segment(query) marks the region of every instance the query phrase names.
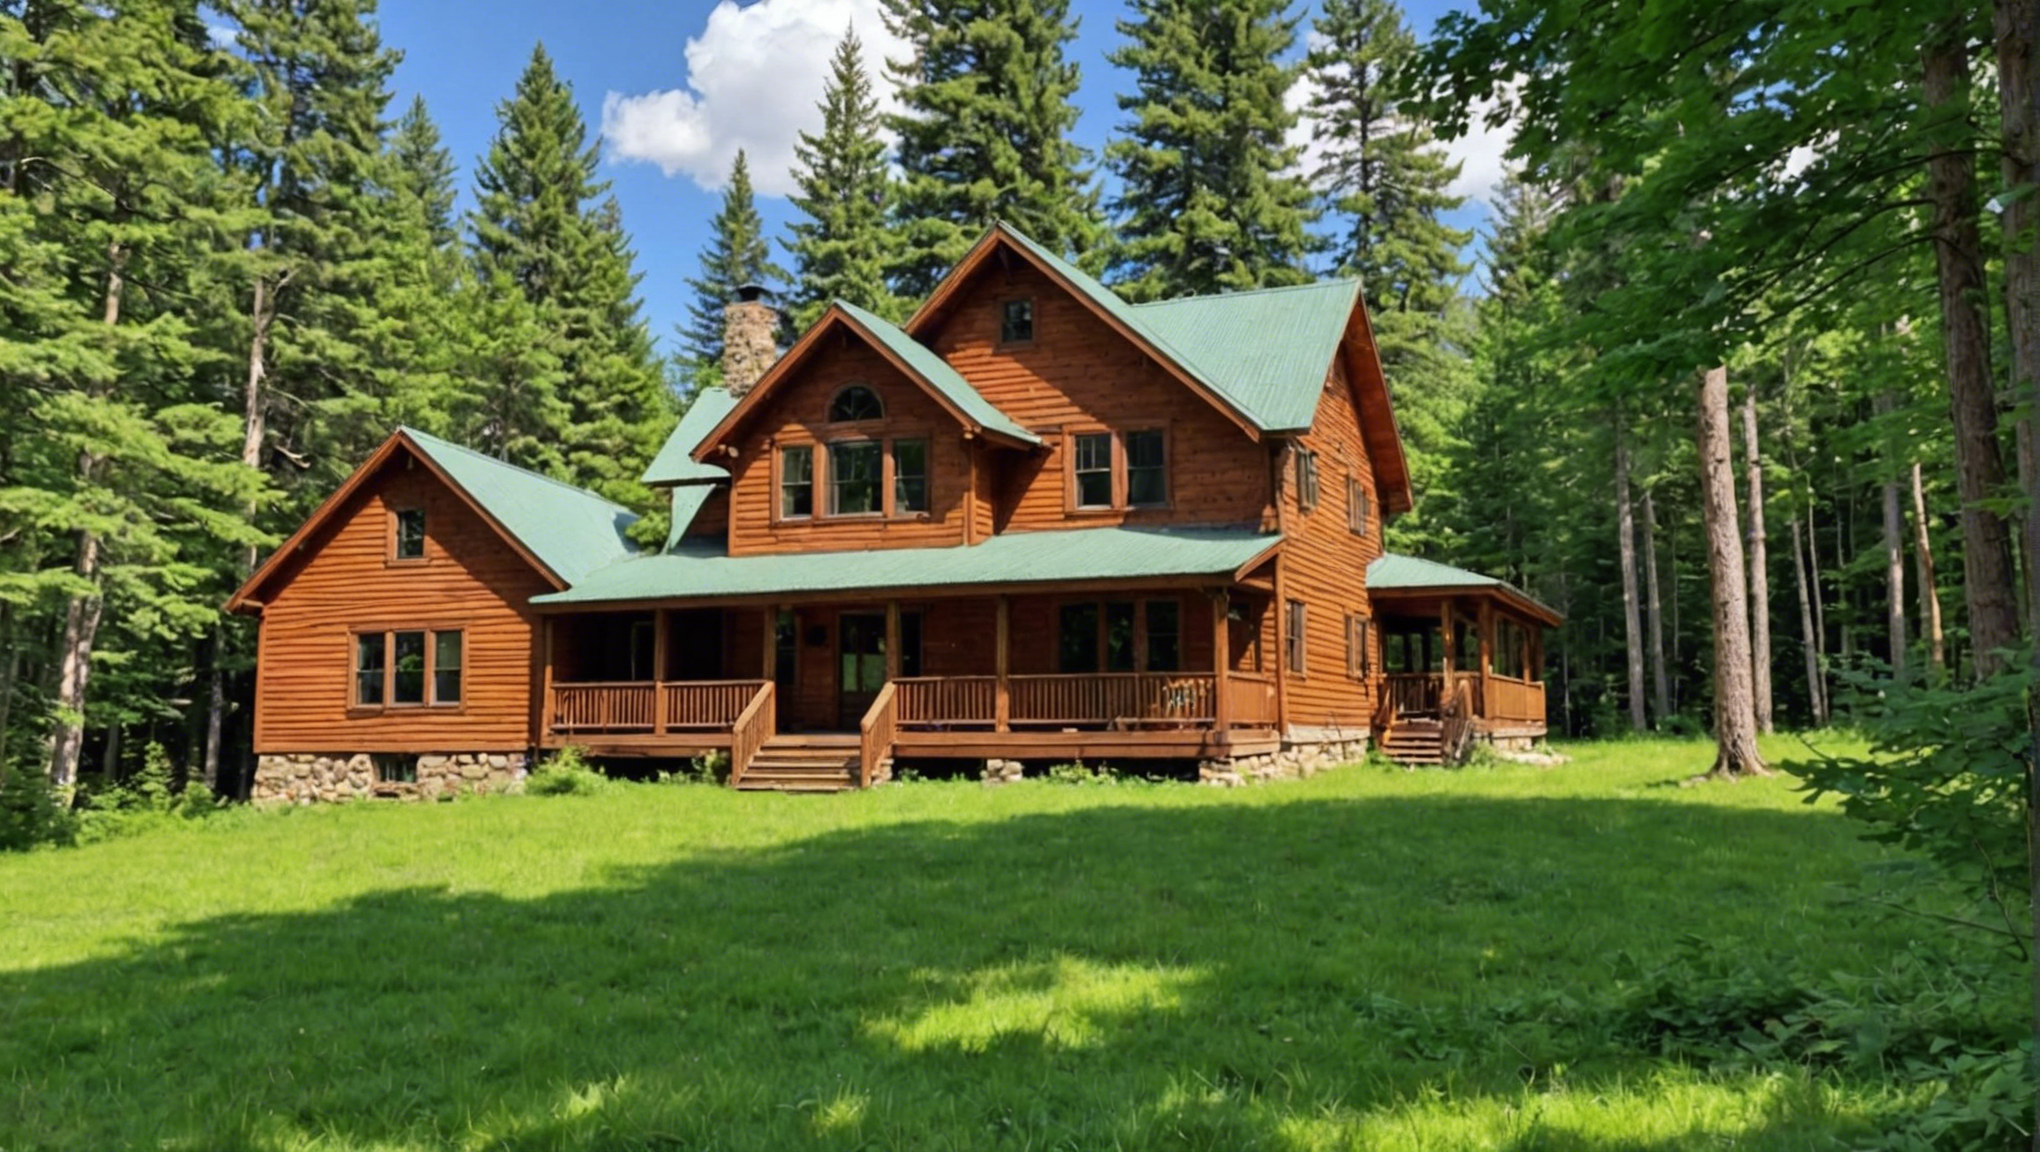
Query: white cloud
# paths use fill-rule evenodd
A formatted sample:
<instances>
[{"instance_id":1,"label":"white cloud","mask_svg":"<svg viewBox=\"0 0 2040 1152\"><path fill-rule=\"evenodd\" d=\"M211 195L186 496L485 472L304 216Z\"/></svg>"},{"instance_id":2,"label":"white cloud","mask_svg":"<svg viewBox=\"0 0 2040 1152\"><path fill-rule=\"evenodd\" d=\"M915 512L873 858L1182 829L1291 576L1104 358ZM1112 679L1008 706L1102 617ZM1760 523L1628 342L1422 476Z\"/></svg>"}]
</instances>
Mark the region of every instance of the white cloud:
<instances>
[{"instance_id":1,"label":"white cloud","mask_svg":"<svg viewBox=\"0 0 2040 1152\"><path fill-rule=\"evenodd\" d=\"M669 176L683 173L704 189L721 188L738 149L745 150L755 188L762 195L785 195L794 188L790 172L798 132L819 130L821 101L833 51L847 29L853 27L863 44L866 67L882 105L888 107L892 88L883 71L886 56L906 56L905 45L885 30L879 0L763 0L741 7L732 0L719 0L700 35L689 39L685 47L686 75L683 87L637 94L609 92L604 101L601 129L613 161L655 163Z\"/></svg>"}]
</instances>

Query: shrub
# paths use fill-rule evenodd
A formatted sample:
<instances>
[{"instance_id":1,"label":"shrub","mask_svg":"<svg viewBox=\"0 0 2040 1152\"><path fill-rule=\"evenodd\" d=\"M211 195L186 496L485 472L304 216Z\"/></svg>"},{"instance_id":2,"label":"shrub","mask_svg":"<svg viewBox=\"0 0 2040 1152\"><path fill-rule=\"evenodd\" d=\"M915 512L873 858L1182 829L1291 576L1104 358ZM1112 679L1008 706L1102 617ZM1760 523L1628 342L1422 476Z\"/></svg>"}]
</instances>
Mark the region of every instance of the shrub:
<instances>
[{"instance_id":1,"label":"shrub","mask_svg":"<svg viewBox=\"0 0 2040 1152\"><path fill-rule=\"evenodd\" d=\"M0 851L25 851L40 845L67 845L75 842L77 831L75 819L61 803L47 775L39 770L10 762L0 765Z\"/></svg>"},{"instance_id":2,"label":"shrub","mask_svg":"<svg viewBox=\"0 0 2040 1152\"><path fill-rule=\"evenodd\" d=\"M94 843L137 835L156 828L212 817L224 808L220 801L201 781L190 779L181 792L174 790L175 773L168 754L160 743L152 742L145 749L142 767L130 778L87 797L78 814L78 840L83 843Z\"/></svg>"},{"instance_id":3,"label":"shrub","mask_svg":"<svg viewBox=\"0 0 2040 1152\"><path fill-rule=\"evenodd\" d=\"M579 747L568 746L541 763L526 783L526 793L542 796L575 795L591 795L607 789L610 781L593 767Z\"/></svg>"}]
</instances>

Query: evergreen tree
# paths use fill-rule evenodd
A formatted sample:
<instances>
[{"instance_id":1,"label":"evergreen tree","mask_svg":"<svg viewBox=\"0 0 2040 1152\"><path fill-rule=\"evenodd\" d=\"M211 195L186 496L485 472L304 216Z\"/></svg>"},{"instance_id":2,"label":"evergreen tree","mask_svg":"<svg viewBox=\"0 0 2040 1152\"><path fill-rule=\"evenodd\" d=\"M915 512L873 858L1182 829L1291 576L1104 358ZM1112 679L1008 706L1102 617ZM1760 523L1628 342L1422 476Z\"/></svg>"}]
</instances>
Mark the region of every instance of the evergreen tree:
<instances>
[{"instance_id":1,"label":"evergreen tree","mask_svg":"<svg viewBox=\"0 0 2040 1152\"><path fill-rule=\"evenodd\" d=\"M1326 0L1305 68L1316 89L1310 108L1324 153L1313 178L1335 218L1344 226L1333 250L1341 275L1359 275L1372 314L1395 310L1440 315L1456 294L1456 284L1468 269L1459 256L1472 232L1445 227L1440 217L1465 203L1447 190L1459 171L1421 121L1399 105L1390 78L1415 56L1416 44L1394 0Z\"/></svg>"},{"instance_id":2,"label":"evergreen tree","mask_svg":"<svg viewBox=\"0 0 2040 1152\"><path fill-rule=\"evenodd\" d=\"M535 396L522 410L554 424L492 441L511 462L546 470L621 503L652 513L655 502L636 479L673 423L672 405L640 314L633 257L606 183L595 180L597 153L570 91L541 46L537 46L510 99L498 105L499 130L476 173L478 207L469 219L479 295L475 315L510 316L552 335L533 346L557 360L557 370L526 372L517 387ZM529 313L490 297L513 288L522 295ZM551 381L558 404L534 395ZM497 335L483 332L477 338L493 344ZM647 534L664 528L649 522Z\"/></svg>"},{"instance_id":3,"label":"evergreen tree","mask_svg":"<svg viewBox=\"0 0 2040 1152\"><path fill-rule=\"evenodd\" d=\"M426 224L432 245L439 248L451 248L459 240L453 210L456 197L455 182L456 167L449 151L444 147L439 129L430 117L423 96L417 96L397 123L389 146L395 165L397 186L412 199Z\"/></svg>"},{"instance_id":4,"label":"evergreen tree","mask_svg":"<svg viewBox=\"0 0 2040 1152\"><path fill-rule=\"evenodd\" d=\"M757 210L745 152L739 150L733 163L720 210L713 220L711 238L700 254L700 275L686 281L695 294L684 336L688 355L700 366L719 365L723 350L724 307L732 300L736 288L748 284L769 285L786 281L788 275L771 260L770 242L764 235L762 221Z\"/></svg>"},{"instance_id":5,"label":"evergreen tree","mask_svg":"<svg viewBox=\"0 0 2040 1152\"><path fill-rule=\"evenodd\" d=\"M1304 261L1313 244L1305 229L1314 216L1309 186L1295 171L1298 152L1284 141L1296 118L1283 101L1299 70L1280 61L1294 43L1296 19L1285 14L1288 0L1133 0L1135 18L1116 24L1127 41L1109 59L1136 74L1136 93L1118 97L1119 108L1133 115L1106 150L1106 162L1120 177L1121 193L1112 206L1121 223L1111 269L1121 293L1142 300L1308 282Z\"/></svg>"},{"instance_id":6,"label":"evergreen tree","mask_svg":"<svg viewBox=\"0 0 2040 1152\"><path fill-rule=\"evenodd\" d=\"M889 319L900 320L905 305L890 294L886 272L898 259L894 237L887 220L893 196L876 100L862 60L862 44L852 30L838 45L821 105L823 124L819 135L802 133L796 146L795 193L790 200L805 218L790 224L793 240L788 246L794 263L789 307L795 328L802 331L813 323L833 300L842 299Z\"/></svg>"},{"instance_id":7,"label":"evergreen tree","mask_svg":"<svg viewBox=\"0 0 2040 1152\"><path fill-rule=\"evenodd\" d=\"M887 125L898 137L897 161L904 174L897 201L903 255L895 273L895 292L912 300L926 295L988 225L1003 219L1053 251L1091 262L1103 228L1087 152L1068 139L1078 117L1072 99L1079 85L1079 67L1065 59L1064 48L1076 35L1066 0L884 0L887 27L911 46L911 57L889 62L903 111L887 117Z\"/></svg>"}]
</instances>

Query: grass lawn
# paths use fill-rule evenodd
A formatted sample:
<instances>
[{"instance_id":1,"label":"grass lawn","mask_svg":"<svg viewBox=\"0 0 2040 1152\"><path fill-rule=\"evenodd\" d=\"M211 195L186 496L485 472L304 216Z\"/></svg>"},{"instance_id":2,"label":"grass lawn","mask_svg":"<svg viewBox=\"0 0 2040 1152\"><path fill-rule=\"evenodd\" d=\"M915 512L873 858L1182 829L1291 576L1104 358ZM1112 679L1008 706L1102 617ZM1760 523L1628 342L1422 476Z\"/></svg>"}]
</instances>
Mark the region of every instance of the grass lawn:
<instances>
[{"instance_id":1,"label":"grass lawn","mask_svg":"<svg viewBox=\"0 0 2040 1152\"><path fill-rule=\"evenodd\" d=\"M1884 855L1830 807L1805 807L1786 779L1679 789L1669 783L1707 767L1710 747L1691 742L1586 745L1567 766L1405 772L1354 766L1299 783L1244 789L913 784L824 798L742 795L707 787L623 786L594 797L502 798L430 806L375 804L254 815L76 850L0 858L0 1149L1099 1149L1794 1149L1844 1145L1908 1102L1895 1089L1833 1077L1705 1069L1585 1049L1549 996L1599 1003L1615 995L1620 956L1662 961L1688 933L1829 968L1861 969L1934 929L1841 905L1832 890Z\"/></svg>"}]
</instances>

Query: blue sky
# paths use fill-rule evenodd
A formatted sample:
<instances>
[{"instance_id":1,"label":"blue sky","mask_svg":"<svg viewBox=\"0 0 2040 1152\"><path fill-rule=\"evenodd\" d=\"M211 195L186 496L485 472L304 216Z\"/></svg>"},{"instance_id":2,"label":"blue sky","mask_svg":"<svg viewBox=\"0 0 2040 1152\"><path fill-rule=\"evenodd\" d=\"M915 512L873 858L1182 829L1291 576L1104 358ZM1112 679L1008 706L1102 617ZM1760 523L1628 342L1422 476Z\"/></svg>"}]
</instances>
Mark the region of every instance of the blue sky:
<instances>
[{"instance_id":1,"label":"blue sky","mask_svg":"<svg viewBox=\"0 0 2040 1152\"><path fill-rule=\"evenodd\" d=\"M782 196L768 194L784 182L784 159L796 131L812 127L829 48L852 22L870 49L883 47L877 0L722 0L494 0L486 4L440 0L387 0L380 18L385 42L405 55L395 79L392 115L421 93L462 170L464 204L467 174L496 131L495 105L509 95L535 43L542 41L575 93L593 137L603 137L600 176L611 181L635 246L647 321L665 348L691 300L684 280L694 272L720 199L718 187L737 146L746 147L761 191L759 207L773 236L781 234L790 210ZM1113 25L1128 9L1108 0L1071 0L1080 31L1071 53L1083 71L1077 141L1096 152L1121 120L1114 96L1131 88L1131 79L1104 58L1121 40ZM1500 140L1487 137L1458 146L1468 160L1467 186L1478 194L1495 167ZM1423 35L1453 3L1420 0L1410 6L1410 21ZM1476 202L1455 223L1477 225L1486 215Z\"/></svg>"}]
</instances>

